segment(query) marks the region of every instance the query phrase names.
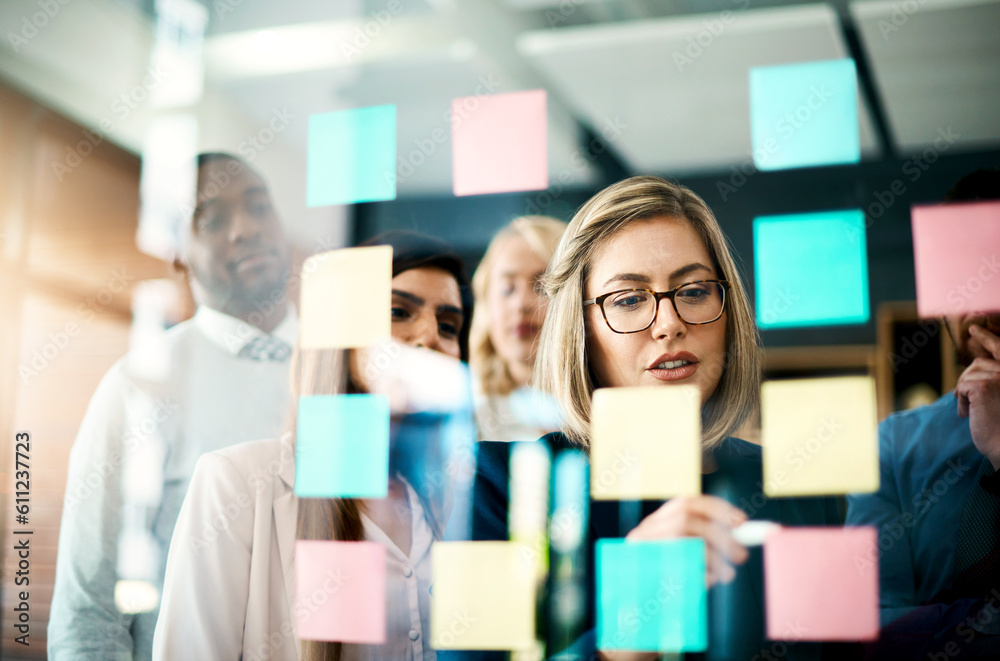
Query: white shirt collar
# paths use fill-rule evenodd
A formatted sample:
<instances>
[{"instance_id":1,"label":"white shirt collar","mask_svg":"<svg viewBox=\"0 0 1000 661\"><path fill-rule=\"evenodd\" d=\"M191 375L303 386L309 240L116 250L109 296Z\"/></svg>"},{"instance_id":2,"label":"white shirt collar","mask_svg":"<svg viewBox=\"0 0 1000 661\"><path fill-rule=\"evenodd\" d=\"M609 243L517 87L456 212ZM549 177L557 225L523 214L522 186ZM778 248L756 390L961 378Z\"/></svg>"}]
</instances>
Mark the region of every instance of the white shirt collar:
<instances>
[{"instance_id":1,"label":"white shirt collar","mask_svg":"<svg viewBox=\"0 0 1000 661\"><path fill-rule=\"evenodd\" d=\"M199 305L193 320L209 340L235 357L244 346L255 338L267 335L260 329L244 321L203 305ZM291 348L296 345L299 328L299 320L294 306L289 303L284 318L271 334L287 343Z\"/></svg>"},{"instance_id":2,"label":"white shirt collar","mask_svg":"<svg viewBox=\"0 0 1000 661\"><path fill-rule=\"evenodd\" d=\"M401 563L415 565L429 551L434 540L433 533L427 520L425 511L416 492L408 482L402 479L408 494L408 500L411 516L411 543L409 555L404 554L390 537L370 518L362 511L361 516L366 539L381 542L385 545L389 554L396 557Z\"/></svg>"}]
</instances>

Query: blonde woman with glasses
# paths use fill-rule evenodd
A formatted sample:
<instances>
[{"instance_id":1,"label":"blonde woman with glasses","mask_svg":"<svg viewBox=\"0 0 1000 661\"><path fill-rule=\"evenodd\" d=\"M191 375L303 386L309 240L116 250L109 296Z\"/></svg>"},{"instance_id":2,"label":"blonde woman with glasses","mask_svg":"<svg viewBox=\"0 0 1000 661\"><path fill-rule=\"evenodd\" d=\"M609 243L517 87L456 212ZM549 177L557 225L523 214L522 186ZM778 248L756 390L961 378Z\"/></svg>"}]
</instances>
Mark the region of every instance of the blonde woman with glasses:
<instances>
[{"instance_id":1,"label":"blonde woman with glasses","mask_svg":"<svg viewBox=\"0 0 1000 661\"><path fill-rule=\"evenodd\" d=\"M547 301L540 291L540 281L566 227L564 222L545 216L523 216L513 220L494 236L472 279L472 286L477 304L470 331L470 364L475 376L477 417L481 438L494 441L533 440L556 427L538 416L539 406L530 384L541 328L545 318Z\"/></svg>"},{"instance_id":2,"label":"blonde woman with glasses","mask_svg":"<svg viewBox=\"0 0 1000 661\"><path fill-rule=\"evenodd\" d=\"M762 569L760 549L743 547L732 534L734 528L751 518L792 525L840 523L834 501L825 498L768 500L762 492L761 447L731 436L758 406L762 354L750 304L726 239L710 209L692 190L656 177L629 178L598 193L581 208L570 223L542 282L549 302L534 371L534 384L555 398L564 419L562 430L541 439L557 454L570 448L589 450L591 401L595 388L692 385L700 391L702 404L702 495L644 502L633 517L616 502L592 501L586 566L593 572L595 539L608 537L650 541L696 536L706 541L706 581L711 587L709 658L748 659L765 651ZM475 539L507 539L509 444L480 443L473 534ZM596 651L593 575L587 584L586 633L572 645L573 651L591 659ZM819 656L818 647L802 642L789 651L791 658ZM656 658L654 654L607 650L599 653L608 658ZM661 418L657 410L637 413Z\"/></svg>"}]
</instances>

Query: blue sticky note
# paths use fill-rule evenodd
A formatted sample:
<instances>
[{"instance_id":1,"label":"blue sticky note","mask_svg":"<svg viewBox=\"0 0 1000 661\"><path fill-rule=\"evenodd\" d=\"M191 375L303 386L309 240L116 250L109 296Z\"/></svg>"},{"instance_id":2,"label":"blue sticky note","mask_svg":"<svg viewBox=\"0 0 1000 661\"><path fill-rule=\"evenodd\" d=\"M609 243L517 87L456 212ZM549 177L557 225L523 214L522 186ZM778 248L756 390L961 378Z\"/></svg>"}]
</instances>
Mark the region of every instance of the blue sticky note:
<instances>
[{"instance_id":1,"label":"blue sticky note","mask_svg":"<svg viewBox=\"0 0 1000 661\"><path fill-rule=\"evenodd\" d=\"M604 650L662 651L666 652L703 651L707 646L707 604L705 550L704 541L698 537L660 541L627 541L620 539L605 539L597 541L596 552L598 600L597 624L598 648Z\"/></svg>"},{"instance_id":2,"label":"blue sticky note","mask_svg":"<svg viewBox=\"0 0 1000 661\"><path fill-rule=\"evenodd\" d=\"M809 326L866 323L870 318L865 225L864 214L860 209L759 217L753 222L755 267L756 309L758 325L763 329Z\"/></svg>"},{"instance_id":3,"label":"blue sticky note","mask_svg":"<svg viewBox=\"0 0 1000 661\"><path fill-rule=\"evenodd\" d=\"M387 496L389 456L389 405L387 396L364 394L303 396L299 398L296 437L296 470L294 484L295 494L301 497L383 498Z\"/></svg>"},{"instance_id":4,"label":"blue sticky note","mask_svg":"<svg viewBox=\"0 0 1000 661\"><path fill-rule=\"evenodd\" d=\"M751 131L754 163L758 169L768 171L815 166L859 163L860 156L857 79L854 60L844 59L752 68L749 74Z\"/></svg>"},{"instance_id":5,"label":"blue sticky note","mask_svg":"<svg viewBox=\"0 0 1000 661\"><path fill-rule=\"evenodd\" d=\"M307 207L396 199L396 105L383 105L309 116L307 167Z\"/></svg>"}]
</instances>

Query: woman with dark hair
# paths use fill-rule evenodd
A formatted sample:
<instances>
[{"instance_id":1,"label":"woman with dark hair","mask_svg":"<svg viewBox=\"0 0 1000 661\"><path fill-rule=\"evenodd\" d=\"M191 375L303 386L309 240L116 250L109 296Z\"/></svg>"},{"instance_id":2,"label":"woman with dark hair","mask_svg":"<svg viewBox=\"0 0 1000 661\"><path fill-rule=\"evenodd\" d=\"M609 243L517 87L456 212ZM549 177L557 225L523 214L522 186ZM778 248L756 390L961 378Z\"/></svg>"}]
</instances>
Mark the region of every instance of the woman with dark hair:
<instances>
[{"instance_id":1,"label":"woman with dark hair","mask_svg":"<svg viewBox=\"0 0 1000 661\"><path fill-rule=\"evenodd\" d=\"M298 349L293 360L292 385L296 397L289 431L280 439L247 443L204 456L198 463L171 543L161 608L154 641L154 659L233 659L305 660L434 658L429 642L430 546L442 536L447 513L445 489L427 482L428 465L445 458L432 447L422 447L420 429L407 442L395 424L391 443L388 497L376 499L338 498L299 498L294 491L296 418L298 396L370 393L377 350ZM296 539L381 542L387 549L387 601L386 642L382 646L296 639L293 620L303 625L316 609L295 593L293 555ZM468 322L472 314L472 297L460 258L443 242L411 232L390 232L365 242L362 246L389 245L393 247L391 330L394 341L465 361L468 355ZM331 598L325 592L318 604Z\"/></svg>"}]
</instances>

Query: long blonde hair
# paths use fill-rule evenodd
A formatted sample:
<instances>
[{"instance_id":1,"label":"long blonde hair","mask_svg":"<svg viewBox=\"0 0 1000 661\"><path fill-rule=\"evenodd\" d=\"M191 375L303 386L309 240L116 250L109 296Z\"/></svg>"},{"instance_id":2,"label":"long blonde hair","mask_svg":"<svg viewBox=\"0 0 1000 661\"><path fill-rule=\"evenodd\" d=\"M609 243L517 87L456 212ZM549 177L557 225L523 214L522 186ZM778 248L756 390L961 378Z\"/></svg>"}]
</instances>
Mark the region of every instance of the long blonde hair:
<instances>
[{"instance_id":1,"label":"long blonde hair","mask_svg":"<svg viewBox=\"0 0 1000 661\"><path fill-rule=\"evenodd\" d=\"M596 386L588 361L583 307L584 287L595 256L613 235L631 222L663 216L686 220L701 238L720 277L731 283L727 298L726 331L726 354L718 386L703 407L703 448L715 447L734 431L758 407L762 360L759 337L748 298L725 236L708 206L690 189L657 177L641 176L627 179L605 188L584 204L571 221L543 279L545 291L550 300L548 314L543 326L533 379L535 386L551 394L560 406L564 421L563 430L571 441L585 448L589 447L589 432L591 397Z\"/></svg>"},{"instance_id":2,"label":"long blonde hair","mask_svg":"<svg viewBox=\"0 0 1000 661\"><path fill-rule=\"evenodd\" d=\"M476 375L482 394L504 395L515 389L516 384L505 361L498 354L490 336L492 321L486 301L489 292L490 276L502 246L512 237L519 237L525 240L531 250L543 263L549 264L567 224L552 217L537 215L529 215L516 218L498 232L491 241L472 279L472 288L477 304L470 330L470 365Z\"/></svg>"}]
</instances>

